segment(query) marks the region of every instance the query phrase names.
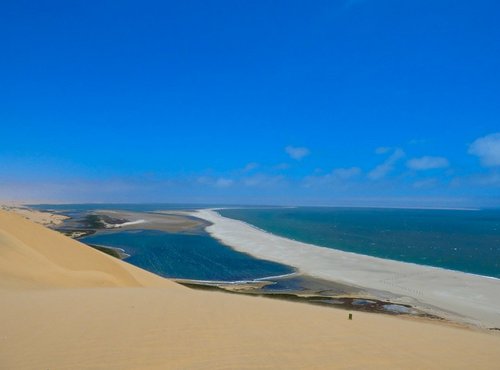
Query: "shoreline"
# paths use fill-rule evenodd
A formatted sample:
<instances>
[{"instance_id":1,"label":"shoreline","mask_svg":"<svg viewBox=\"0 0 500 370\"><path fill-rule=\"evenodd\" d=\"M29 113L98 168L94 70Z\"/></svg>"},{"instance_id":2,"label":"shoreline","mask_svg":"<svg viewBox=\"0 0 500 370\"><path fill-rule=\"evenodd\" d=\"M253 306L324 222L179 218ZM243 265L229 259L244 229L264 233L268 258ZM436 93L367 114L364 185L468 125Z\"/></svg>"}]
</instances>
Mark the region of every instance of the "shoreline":
<instances>
[{"instance_id":1,"label":"shoreline","mask_svg":"<svg viewBox=\"0 0 500 370\"><path fill-rule=\"evenodd\" d=\"M420 266L435 269L456 272L482 278L492 279L500 281L500 277L485 275L464 271L451 269L443 267L422 264L389 258L379 257L355 252L347 251L340 249L328 247L302 241L289 237L279 235L261 228L248 222L241 220L223 216L217 211L221 210L232 209L234 208L220 207L222 208L212 208L200 209L194 212L202 210L210 210L225 218L238 221L255 230L274 236L300 243L310 245L319 248L323 248L351 254L358 256L362 256L371 257L377 259L397 262L416 266ZM389 207L368 207L370 206L363 207L345 207L348 208L364 208L387 209L405 209L412 210L410 209L425 210L446 210L469 211L479 211L482 209L450 208L433 208ZM180 211L179 214L184 214L186 211ZM297 207L285 207L288 208L299 208ZM324 207L331 208L328 205ZM191 213L188 210L186 214ZM247 209L245 208L236 208L239 209ZM194 217L201 218L198 216L192 216Z\"/></svg>"},{"instance_id":2,"label":"shoreline","mask_svg":"<svg viewBox=\"0 0 500 370\"><path fill-rule=\"evenodd\" d=\"M152 229L185 230L190 227L198 228L205 226L207 233L230 248L246 253L256 258L273 261L289 266L295 270L290 276L308 276L360 289L369 297L394 304L409 305L421 312L450 321L496 331L500 326L500 299L495 299L495 295L500 298L500 279L463 272L357 254L305 243L276 235L243 221L235 220L222 216L213 209L203 209L195 211L157 211L149 213L112 210L96 210L94 214L110 217L120 217L111 230L105 224L103 229L94 231L105 232L139 228ZM307 248L308 259L327 259L338 273L324 272L325 261L316 261L316 266L290 257L303 247ZM243 232L243 236L235 239L224 237L224 222L230 222L229 229L234 229L235 223ZM435 285L434 281L444 277L453 282L447 281L438 288L440 297L436 300L435 287L432 295L426 289L425 282ZM281 255L272 255L270 248L252 248L256 238L260 239L259 243L263 245L271 243L281 248ZM272 277L257 278L251 281L254 285L262 282L271 284L281 277ZM219 282L224 286L249 286L247 282L235 281L233 282ZM241 289L242 293L270 295L259 288L252 290ZM120 258L128 255L117 253L111 247L111 255ZM197 284L215 285L216 281L198 281ZM302 292L292 290L283 293L300 296ZM347 262L348 268L338 265ZM110 248L105 247L103 252L108 253ZM317 266L323 267L323 271L317 271ZM488 287L483 278L491 282Z\"/></svg>"},{"instance_id":3,"label":"shoreline","mask_svg":"<svg viewBox=\"0 0 500 370\"><path fill-rule=\"evenodd\" d=\"M359 310L352 315L344 310L277 299L265 299L256 295L231 294L191 289L99 252L60 233L29 221L12 212L0 211L0 242L3 252L0 257L0 296L7 304L0 306L0 329L3 339L0 351L0 367L12 369L59 369L90 368L123 369L207 368L298 369L313 368L442 369L489 369L500 361L500 334L440 321L421 320L417 317L384 315ZM329 287L345 294L343 285L310 280L309 287L320 292ZM346 305L362 303L346 297Z\"/></svg>"},{"instance_id":4,"label":"shoreline","mask_svg":"<svg viewBox=\"0 0 500 370\"><path fill-rule=\"evenodd\" d=\"M324 281L318 285L318 279L299 273L294 267L292 272L282 275L263 276L245 280L224 281L175 278L170 278L183 285L196 289L211 289L226 292L244 294L328 306L349 310L388 314L409 315L422 318L426 316L423 312L396 304L393 297L376 295L367 290L363 291L349 286L344 286L340 289L338 283ZM156 217L160 214L162 219L174 216L184 219L188 218L197 223L203 222L201 219L175 213L164 211L150 213L142 212L124 212L117 210L111 210L105 211L97 210L86 215L99 215L107 218L100 220L102 227L91 231L95 234L113 232L117 229L123 227L130 230L130 226L144 225L151 216ZM124 259L130 256L123 249L109 246L99 245L83 242L91 247L117 258ZM388 305L396 306L407 311L404 312L396 312L383 308ZM427 318L437 319L439 318L428 314ZM357 301L366 301L366 304L358 304ZM160 220L156 219L157 227ZM204 225L210 225L206 221Z\"/></svg>"},{"instance_id":5,"label":"shoreline","mask_svg":"<svg viewBox=\"0 0 500 370\"><path fill-rule=\"evenodd\" d=\"M396 303L394 297L384 297L378 296L369 291L330 281L320 279L298 273L293 273L282 277L241 281L217 281L182 279L171 279L176 282L191 289L217 291L232 294L240 294L269 299L275 299L299 303L316 305L353 312L363 312L386 315L437 323L456 327L471 328L470 326L456 322L431 314L405 303ZM474 327L481 331L486 329Z\"/></svg>"},{"instance_id":6,"label":"shoreline","mask_svg":"<svg viewBox=\"0 0 500 370\"><path fill-rule=\"evenodd\" d=\"M305 242L292 238L278 235L254 225L248 222L240 220L234 219L220 215L217 211L223 208L218 208L216 209L209 209L215 212L222 217L227 218L232 220L236 220L242 223L251 228L263 233L289 240L299 243L310 245L319 248L332 250L355 255L358 256L364 256L386 261L390 261L416 266L447 271L455 272L481 278L496 280L500 282L500 278L492 276L478 274L465 271L455 270L437 266L428 265L420 264L413 262L409 262L395 259L378 257L354 252L346 251L339 249L327 247L310 243Z\"/></svg>"},{"instance_id":7,"label":"shoreline","mask_svg":"<svg viewBox=\"0 0 500 370\"><path fill-rule=\"evenodd\" d=\"M256 257L288 265L307 275L364 289L368 289L382 293L386 292L400 296L399 303L411 304L416 308L452 321L488 329L500 328L500 280L493 277L489 277L440 268L379 258L317 246L278 236L241 221L224 217L211 209L203 209L187 213L212 223L206 229L212 236L233 249L250 254Z\"/></svg>"}]
</instances>

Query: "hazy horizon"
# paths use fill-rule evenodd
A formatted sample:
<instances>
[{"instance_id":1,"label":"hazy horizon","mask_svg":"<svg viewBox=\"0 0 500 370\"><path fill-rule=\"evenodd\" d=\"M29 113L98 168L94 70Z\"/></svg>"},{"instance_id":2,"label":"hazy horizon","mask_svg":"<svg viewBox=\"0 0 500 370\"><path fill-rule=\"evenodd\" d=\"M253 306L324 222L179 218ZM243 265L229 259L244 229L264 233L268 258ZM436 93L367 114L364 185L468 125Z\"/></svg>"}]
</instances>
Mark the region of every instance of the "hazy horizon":
<instances>
[{"instance_id":1,"label":"hazy horizon","mask_svg":"<svg viewBox=\"0 0 500 370\"><path fill-rule=\"evenodd\" d=\"M260 204L256 203L252 204L239 203L200 203L178 202L148 202L138 203L116 202L91 202L83 203L61 202L57 203L37 202L15 202L10 205L17 206L36 207L41 209L45 206L96 206L96 208L102 205L115 206L119 209L123 206L163 206L180 208L184 207L193 208L208 209L212 208L216 209L245 208L333 208L387 209L418 210L448 210L469 211L492 210L500 210L500 207L464 207L426 206L368 205L365 203L357 205L355 204Z\"/></svg>"}]
</instances>

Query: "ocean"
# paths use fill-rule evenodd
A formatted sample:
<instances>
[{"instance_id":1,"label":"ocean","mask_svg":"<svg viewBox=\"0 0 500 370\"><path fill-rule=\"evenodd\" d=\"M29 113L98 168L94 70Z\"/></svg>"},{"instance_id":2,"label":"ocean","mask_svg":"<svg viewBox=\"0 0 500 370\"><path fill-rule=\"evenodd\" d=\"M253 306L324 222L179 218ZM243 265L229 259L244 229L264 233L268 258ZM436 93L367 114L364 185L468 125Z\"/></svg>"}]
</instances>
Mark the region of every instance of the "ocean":
<instances>
[{"instance_id":1,"label":"ocean","mask_svg":"<svg viewBox=\"0 0 500 370\"><path fill-rule=\"evenodd\" d=\"M455 270L492 277L500 278L500 210L439 210L351 208L299 207L298 208L246 209L226 209L219 211L221 215L246 222L268 232L284 237L319 246L383 258Z\"/></svg>"},{"instance_id":2,"label":"ocean","mask_svg":"<svg viewBox=\"0 0 500 370\"><path fill-rule=\"evenodd\" d=\"M273 234L319 246L383 258L461 271L500 279L500 210L437 210L315 207L279 208L251 208L220 209L221 215L246 222ZM235 251L212 238L206 232L195 234L179 233L175 234L156 231L102 233L82 239L83 242L123 248L130 256L126 261L166 277L202 280L219 280L223 281L246 280L290 273L292 269L285 265L263 260ZM97 209L143 211L191 209L203 208L207 205L185 204L89 204L53 205L34 205L33 208L59 210L71 216Z\"/></svg>"}]
</instances>

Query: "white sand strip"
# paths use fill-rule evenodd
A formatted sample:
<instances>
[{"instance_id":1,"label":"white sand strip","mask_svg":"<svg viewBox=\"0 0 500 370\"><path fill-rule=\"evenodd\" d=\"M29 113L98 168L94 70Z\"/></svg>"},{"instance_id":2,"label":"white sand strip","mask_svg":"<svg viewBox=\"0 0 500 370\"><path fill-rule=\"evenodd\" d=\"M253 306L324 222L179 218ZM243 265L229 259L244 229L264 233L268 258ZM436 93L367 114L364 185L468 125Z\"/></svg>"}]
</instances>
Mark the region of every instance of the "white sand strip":
<instances>
[{"instance_id":1,"label":"white sand strip","mask_svg":"<svg viewBox=\"0 0 500 370\"><path fill-rule=\"evenodd\" d=\"M147 222L146 220L142 219L134 221L133 221L121 223L122 224L108 224L106 225L110 225L105 227L112 228L120 228L133 225L142 224Z\"/></svg>"},{"instance_id":2,"label":"white sand strip","mask_svg":"<svg viewBox=\"0 0 500 370\"><path fill-rule=\"evenodd\" d=\"M407 297L409 302L428 310L433 306L447 312L446 316L451 319L486 327L500 327L500 280L449 270L383 259L321 247L292 240L268 233L241 221L224 217L212 210L199 210L190 213L214 224L206 229L214 237L236 250L247 253L259 258L270 260L296 267L300 271L316 277L366 288L384 291Z\"/></svg>"}]
</instances>

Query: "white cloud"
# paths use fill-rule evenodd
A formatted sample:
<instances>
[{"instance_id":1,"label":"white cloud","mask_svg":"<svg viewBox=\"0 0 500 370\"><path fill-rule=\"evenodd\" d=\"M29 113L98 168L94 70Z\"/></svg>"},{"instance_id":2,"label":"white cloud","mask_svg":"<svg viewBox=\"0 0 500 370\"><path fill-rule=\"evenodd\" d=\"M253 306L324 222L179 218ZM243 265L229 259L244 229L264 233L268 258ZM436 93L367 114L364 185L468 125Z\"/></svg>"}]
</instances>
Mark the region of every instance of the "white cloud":
<instances>
[{"instance_id":1,"label":"white cloud","mask_svg":"<svg viewBox=\"0 0 500 370\"><path fill-rule=\"evenodd\" d=\"M209 185L213 183L213 179L207 176L200 176L196 178L196 182L203 185Z\"/></svg>"},{"instance_id":2,"label":"white cloud","mask_svg":"<svg viewBox=\"0 0 500 370\"><path fill-rule=\"evenodd\" d=\"M332 175L337 178L342 180L346 180L354 177L360 174L361 173L361 169L357 167L353 167L349 168L339 168L332 171Z\"/></svg>"},{"instance_id":3,"label":"white cloud","mask_svg":"<svg viewBox=\"0 0 500 370\"><path fill-rule=\"evenodd\" d=\"M290 164L286 163L282 163L275 165L273 168L273 169L278 170L285 170L290 168L291 167Z\"/></svg>"},{"instance_id":4,"label":"white cloud","mask_svg":"<svg viewBox=\"0 0 500 370\"><path fill-rule=\"evenodd\" d=\"M402 158L406 155L402 149L397 148L389 158L381 164L376 167L368 173L368 178L372 180L378 180L383 178L394 169L395 164Z\"/></svg>"},{"instance_id":5,"label":"white cloud","mask_svg":"<svg viewBox=\"0 0 500 370\"><path fill-rule=\"evenodd\" d=\"M468 153L477 156L480 160L482 165L487 167L491 167L500 166L500 133L495 133L479 138L472 143L469 147Z\"/></svg>"},{"instance_id":6,"label":"white cloud","mask_svg":"<svg viewBox=\"0 0 500 370\"><path fill-rule=\"evenodd\" d=\"M233 180L225 178L218 178L213 185L219 188L226 188L231 186L234 182Z\"/></svg>"},{"instance_id":7,"label":"white cloud","mask_svg":"<svg viewBox=\"0 0 500 370\"><path fill-rule=\"evenodd\" d=\"M301 147L287 146L285 149L285 151L292 159L299 160L310 154L310 153L309 149L305 147Z\"/></svg>"},{"instance_id":8,"label":"white cloud","mask_svg":"<svg viewBox=\"0 0 500 370\"><path fill-rule=\"evenodd\" d=\"M318 186L331 185L340 186L347 185L349 180L353 179L361 174L361 169L357 167L352 167L348 168L338 168L333 170L329 173L322 175L314 175L308 176L304 179L303 184L306 187L313 187ZM315 172L317 173L322 172L317 169Z\"/></svg>"},{"instance_id":9,"label":"white cloud","mask_svg":"<svg viewBox=\"0 0 500 370\"><path fill-rule=\"evenodd\" d=\"M246 178L242 180L244 185L250 187L271 187L284 185L285 181L284 177L279 175L277 176L271 176L263 174L256 174Z\"/></svg>"},{"instance_id":10,"label":"white cloud","mask_svg":"<svg viewBox=\"0 0 500 370\"><path fill-rule=\"evenodd\" d=\"M198 184L211 186L219 188L226 188L231 186L234 184L234 180L222 177L218 178L214 178L209 176L199 176L199 177L195 179Z\"/></svg>"},{"instance_id":11,"label":"white cloud","mask_svg":"<svg viewBox=\"0 0 500 370\"><path fill-rule=\"evenodd\" d=\"M390 151L392 149L389 147L378 147L377 149L376 147L375 153L378 154L384 154Z\"/></svg>"},{"instance_id":12,"label":"white cloud","mask_svg":"<svg viewBox=\"0 0 500 370\"><path fill-rule=\"evenodd\" d=\"M438 183L437 179L433 178L429 179L426 179L414 182L413 185L414 188L421 189L427 189L435 187Z\"/></svg>"},{"instance_id":13,"label":"white cloud","mask_svg":"<svg viewBox=\"0 0 500 370\"><path fill-rule=\"evenodd\" d=\"M244 167L242 171L245 172L249 172L259 167L259 164L255 162L250 162Z\"/></svg>"},{"instance_id":14,"label":"white cloud","mask_svg":"<svg viewBox=\"0 0 500 370\"><path fill-rule=\"evenodd\" d=\"M449 162L447 158L441 157L424 156L419 158L415 158L408 160L406 164L408 168L418 171L421 170L426 170L444 168L449 167Z\"/></svg>"},{"instance_id":15,"label":"white cloud","mask_svg":"<svg viewBox=\"0 0 500 370\"><path fill-rule=\"evenodd\" d=\"M475 175L470 178L469 179L470 183L474 184L474 185L498 187L500 184L500 173L494 172L487 174Z\"/></svg>"}]
</instances>

